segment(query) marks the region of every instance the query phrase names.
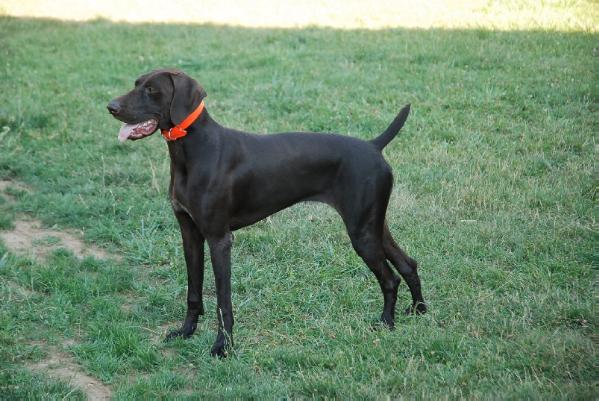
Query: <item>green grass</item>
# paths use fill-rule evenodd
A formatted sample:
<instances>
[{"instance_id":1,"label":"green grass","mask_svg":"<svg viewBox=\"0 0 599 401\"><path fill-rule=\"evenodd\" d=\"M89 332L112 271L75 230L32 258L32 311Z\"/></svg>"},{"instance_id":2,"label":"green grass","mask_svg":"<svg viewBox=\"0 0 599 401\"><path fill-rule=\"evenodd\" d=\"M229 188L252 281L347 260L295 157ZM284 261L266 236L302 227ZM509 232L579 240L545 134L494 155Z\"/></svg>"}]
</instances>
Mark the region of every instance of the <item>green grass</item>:
<instances>
[{"instance_id":1,"label":"green grass","mask_svg":"<svg viewBox=\"0 0 599 401\"><path fill-rule=\"evenodd\" d=\"M15 193L16 203L0 200L0 228L7 229L19 214L29 214L58 229L82 229L87 242L103 246L124 259L111 261L79 260L65 250L56 250L44 264L21 257L0 244L0 391L12 398L81 398L84 394L24 367L45 357L45 342L68 352L87 373L111 385L116 399L327 398L350 399L591 399L597 397L596 348L597 313L593 298L597 187L595 172L598 92L596 34L542 31L434 30L338 30L318 28L287 30L190 25L115 24L102 20L84 23L1 18L0 178L25 182L32 190ZM391 230L410 255L418 260L429 315L397 318L397 330L372 330L383 304L376 280L353 252L341 221L333 211L321 205L301 204L236 233L233 254L233 296L236 346L228 360L215 360L208 355L216 331L214 285L209 261L205 283L206 314L192 340L161 343L165 327L176 327L184 314L186 278L178 230L166 196L169 160L160 135L122 146L116 141L119 124L104 110L108 100L130 88L139 74L165 65L180 68L199 80L208 92L207 108L222 125L263 133L293 130L333 131L368 139L383 131L402 105L411 102L413 111L401 135L384 151L395 172L395 187L388 214ZM403 284L398 304L408 306L410 296Z\"/></svg>"}]
</instances>

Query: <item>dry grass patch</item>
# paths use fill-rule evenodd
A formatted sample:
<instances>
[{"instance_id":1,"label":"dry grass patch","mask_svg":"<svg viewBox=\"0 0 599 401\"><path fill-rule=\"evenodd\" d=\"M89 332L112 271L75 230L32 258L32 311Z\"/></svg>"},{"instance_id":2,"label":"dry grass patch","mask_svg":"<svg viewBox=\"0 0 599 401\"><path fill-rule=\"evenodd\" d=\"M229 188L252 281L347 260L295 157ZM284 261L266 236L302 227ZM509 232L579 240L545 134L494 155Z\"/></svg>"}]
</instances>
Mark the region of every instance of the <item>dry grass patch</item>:
<instances>
[{"instance_id":1,"label":"dry grass patch","mask_svg":"<svg viewBox=\"0 0 599 401\"><path fill-rule=\"evenodd\" d=\"M66 382L72 386L83 391L90 401L103 401L110 400L112 396L112 391L110 387L84 372L81 366L76 363L71 356L53 347L47 347L48 357L43 361L33 364L27 366L30 370L47 375L55 379Z\"/></svg>"},{"instance_id":2,"label":"dry grass patch","mask_svg":"<svg viewBox=\"0 0 599 401\"><path fill-rule=\"evenodd\" d=\"M81 240L82 232L77 232L73 230L58 230L44 227L40 221L22 216L13 222L13 226L11 230L0 231L0 238L9 250L21 255L30 256L37 260L43 261L55 250L61 248L67 249L80 259L91 256L97 259L108 259L112 257L105 251L92 245L86 244ZM31 189L25 184L15 181L5 179L0 181L0 195L12 204L17 202L16 196L11 195L15 192L22 192L31 193Z\"/></svg>"},{"instance_id":3,"label":"dry grass patch","mask_svg":"<svg viewBox=\"0 0 599 401\"><path fill-rule=\"evenodd\" d=\"M0 232L0 237L8 249L16 253L33 257L39 260L43 260L56 249L63 248L67 249L73 253L76 257L81 258L92 256L98 259L106 259L111 257L106 252L99 248L86 244L73 233L66 231L61 231L47 228L43 228L41 223L36 220L15 220L13 230Z\"/></svg>"}]
</instances>

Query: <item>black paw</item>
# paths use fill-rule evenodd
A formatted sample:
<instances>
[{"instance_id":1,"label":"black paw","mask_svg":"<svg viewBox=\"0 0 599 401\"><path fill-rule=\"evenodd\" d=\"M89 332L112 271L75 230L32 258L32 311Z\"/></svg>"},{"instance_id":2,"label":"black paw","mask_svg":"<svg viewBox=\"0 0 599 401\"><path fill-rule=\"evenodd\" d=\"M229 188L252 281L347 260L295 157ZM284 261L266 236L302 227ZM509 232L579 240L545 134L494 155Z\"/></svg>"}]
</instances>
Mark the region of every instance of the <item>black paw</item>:
<instances>
[{"instance_id":1,"label":"black paw","mask_svg":"<svg viewBox=\"0 0 599 401\"><path fill-rule=\"evenodd\" d=\"M422 303L415 303L417 304L411 306L406 309L404 313L407 315L419 315L423 314L427 312L427 308L426 304Z\"/></svg>"},{"instance_id":2,"label":"black paw","mask_svg":"<svg viewBox=\"0 0 599 401\"><path fill-rule=\"evenodd\" d=\"M222 358L226 358L228 355L227 347L223 345L214 345L211 350L211 356L214 357Z\"/></svg>"},{"instance_id":3,"label":"black paw","mask_svg":"<svg viewBox=\"0 0 599 401\"><path fill-rule=\"evenodd\" d=\"M389 316L385 316L384 313L382 316L381 314L381 319L380 321L382 325L390 330L391 330L395 329L395 319Z\"/></svg>"},{"instance_id":4,"label":"black paw","mask_svg":"<svg viewBox=\"0 0 599 401\"><path fill-rule=\"evenodd\" d=\"M229 355L231 348L230 342L225 339L218 338L214 344L210 352L212 357L225 358Z\"/></svg>"},{"instance_id":5,"label":"black paw","mask_svg":"<svg viewBox=\"0 0 599 401\"><path fill-rule=\"evenodd\" d=\"M390 330L394 330L395 326L394 323L394 319L386 317L384 315L380 315L382 316L377 320L373 322L371 327L372 331L377 331L385 329Z\"/></svg>"},{"instance_id":6,"label":"black paw","mask_svg":"<svg viewBox=\"0 0 599 401\"><path fill-rule=\"evenodd\" d=\"M171 331L167 334L164 341L166 342L179 338L187 339L191 337L195 331L196 327L195 323L194 325L193 325L189 327L185 327L185 326L177 330Z\"/></svg>"}]
</instances>

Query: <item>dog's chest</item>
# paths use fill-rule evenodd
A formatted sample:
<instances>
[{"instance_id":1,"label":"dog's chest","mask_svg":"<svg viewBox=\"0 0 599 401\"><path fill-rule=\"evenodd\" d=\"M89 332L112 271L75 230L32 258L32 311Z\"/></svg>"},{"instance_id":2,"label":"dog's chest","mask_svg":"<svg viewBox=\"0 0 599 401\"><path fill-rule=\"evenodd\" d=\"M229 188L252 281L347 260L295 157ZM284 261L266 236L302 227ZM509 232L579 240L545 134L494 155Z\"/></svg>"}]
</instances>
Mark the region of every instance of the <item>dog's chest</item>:
<instances>
[{"instance_id":1,"label":"dog's chest","mask_svg":"<svg viewBox=\"0 0 599 401\"><path fill-rule=\"evenodd\" d=\"M187 207L176 198L173 195L171 198L171 204L174 211L178 213L179 212L183 212L191 216L191 213Z\"/></svg>"},{"instance_id":2,"label":"dog's chest","mask_svg":"<svg viewBox=\"0 0 599 401\"><path fill-rule=\"evenodd\" d=\"M179 212L183 212L191 216L191 213L188 206L188 200L186 194L186 182L185 182L175 175L173 178L172 183L170 190L170 199L173 210L177 213Z\"/></svg>"}]
</instances>

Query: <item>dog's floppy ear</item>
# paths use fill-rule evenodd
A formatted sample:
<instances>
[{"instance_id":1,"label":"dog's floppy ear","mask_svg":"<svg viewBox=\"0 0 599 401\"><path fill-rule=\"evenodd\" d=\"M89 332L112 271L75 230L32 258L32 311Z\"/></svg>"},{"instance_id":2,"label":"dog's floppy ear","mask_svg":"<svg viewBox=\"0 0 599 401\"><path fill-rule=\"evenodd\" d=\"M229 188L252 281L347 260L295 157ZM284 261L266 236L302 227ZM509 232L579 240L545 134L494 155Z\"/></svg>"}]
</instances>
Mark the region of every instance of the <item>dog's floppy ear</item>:
<instances>
[{"instance_id":1,"label":"dog's floppy ear","mask_svg":"<svg viewBox=\"0 0 599 401\"><path fill-rule=\"evenodd\" d=\"M171 122L175 125L180 124L200 103L205 96L206 98L206 92L195 80L183 73L178 71L174 71L169 74L173 83L173 96L170 108L170 114Z\"/></svg>"}]
</instances>

